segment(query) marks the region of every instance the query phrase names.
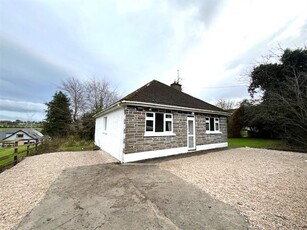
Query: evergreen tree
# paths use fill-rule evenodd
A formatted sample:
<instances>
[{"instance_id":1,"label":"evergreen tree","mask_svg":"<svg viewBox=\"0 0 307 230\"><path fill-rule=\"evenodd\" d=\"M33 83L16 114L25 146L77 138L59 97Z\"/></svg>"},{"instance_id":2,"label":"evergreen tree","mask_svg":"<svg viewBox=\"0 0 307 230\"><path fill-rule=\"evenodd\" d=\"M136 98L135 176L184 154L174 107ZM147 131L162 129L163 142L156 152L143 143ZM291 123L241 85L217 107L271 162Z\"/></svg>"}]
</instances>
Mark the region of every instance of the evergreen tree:
<instances>
[{"instance_id":1,"label":"evergreen tree","mask_svg":"<svg viewBox=\"0 0 307 230\"><path fill-rule=\"evenodd\" d=\"M68 97L60 91L55 93L52 100L48 103L46 103L47 107L46 114L46 120L44 124L43 130L44 132L52 137L61 137L66 136L69 132L69 128L72 121L72 116L71 111L69 107L70 106Z\"/></svg>"},{"instance_id":2,"label":"evergreen tree","mask_svg":"<svg viewBox=\"0 0 307 230\"><path fill-rule=\"evenodd\" d=\"M307 149L307 48L292 50L286 49L280 58L280 62L271 64L261 64L255 67L251 73L251 83L249 87L249 91L252 97L259 91L262 93L261 102L253 111L252 123L257 126L259 131L264 131L264 133L269 133L271 137L281 137L287 140L289 143Z\"/></svg>"}]
</instances>

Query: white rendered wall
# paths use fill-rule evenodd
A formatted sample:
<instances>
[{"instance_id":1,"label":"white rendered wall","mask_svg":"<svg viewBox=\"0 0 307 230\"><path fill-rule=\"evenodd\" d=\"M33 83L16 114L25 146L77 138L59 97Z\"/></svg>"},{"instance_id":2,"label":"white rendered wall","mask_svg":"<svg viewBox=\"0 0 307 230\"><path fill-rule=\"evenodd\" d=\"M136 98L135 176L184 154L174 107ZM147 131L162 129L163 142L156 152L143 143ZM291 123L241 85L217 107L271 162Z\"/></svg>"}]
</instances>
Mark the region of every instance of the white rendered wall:
<instances>
[{"instance_id":1,"label":"white rendered wall","mask_svg":"<svg viewBox=\"0 0 307 230\"><path fill-rule=\"evenodd\" d=\"M197 151L213 149L222 148L224 148L228 146L228 145L227 141L223 143L205 144L205 145L196 146L196 150L190 151L189 152L188 147L184 147L165 149L153 151L140 152L134 153L124 154L123 161L125 163L138 161L148 159L163 157L181 154L185 153L188 154L188 153Z\"/></svg>"},{"instance_id":2,"label":"white rendered wall","mask_svg":"<svg viewBox=\"0 0 307 230\"><path fill-rule=\"evenodd\" d=\"M107 152L114 157L119 160L122 161L123 148L124 128L124 120L125 116L123 108L120 108L107 114L96 119L95 130L95 144L101 148L103 150ZM104 118L107 117L107 129L108 130L104 131Z\"/></svg>"}]
</instances>

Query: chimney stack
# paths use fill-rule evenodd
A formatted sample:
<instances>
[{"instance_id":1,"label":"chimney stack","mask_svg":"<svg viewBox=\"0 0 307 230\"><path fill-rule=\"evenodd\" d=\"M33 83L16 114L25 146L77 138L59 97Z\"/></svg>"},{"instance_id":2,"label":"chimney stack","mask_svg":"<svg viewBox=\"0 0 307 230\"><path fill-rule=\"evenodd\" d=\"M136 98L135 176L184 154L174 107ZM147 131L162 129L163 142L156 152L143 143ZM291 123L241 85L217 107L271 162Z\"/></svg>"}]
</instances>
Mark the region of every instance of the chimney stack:
<instances>
[{"instance_id":1,"label":"chimney stack","mask_svg":"<svg viewBox=\"0 0 307 230\"><path fill-rule=\"evenodd\" d=\"M175 89L179 91L182 91L182 85L175 81L174 80L174 84L173 82L170 86Z\"/></svg>"}]
</instances>

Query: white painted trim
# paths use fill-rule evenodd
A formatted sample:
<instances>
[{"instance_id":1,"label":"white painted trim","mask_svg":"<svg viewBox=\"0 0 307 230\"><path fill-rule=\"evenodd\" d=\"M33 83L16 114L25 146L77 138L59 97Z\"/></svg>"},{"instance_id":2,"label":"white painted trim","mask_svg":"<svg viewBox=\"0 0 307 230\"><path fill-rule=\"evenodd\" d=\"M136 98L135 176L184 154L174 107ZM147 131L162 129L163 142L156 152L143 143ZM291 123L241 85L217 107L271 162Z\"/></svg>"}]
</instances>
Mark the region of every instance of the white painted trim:
<instances>
[{"instance_id":1,"label":"white painted trim","mask_svg":"<svg viewBox=\"0 0 307 230\"><path fill-rule=\"evenodd\" d=\"M220 131L206 131L206 134L222 134L222 132Z\"/></svg>"},{"instance_id":2,"label":"white painted trim","mask_svg":"<svg viewBox=\"0 0 307 230\"><path fill-rule=\"evenodd\" d=\"M226 142L222 142L224 143L218 143L196 146L196 150L190 150L186 147L175 148L159 150L151 151L140 152L127 154L123 154L123 162L125 163L138 161L148 159L163 157L182 154L192 152L203 150L204 150L227 147L228 143Z\"/></svg>"},{"instance_id":3,"label":"white painted trim","mask_svg":"<svg viewBox=\"0 0 307 230\"><path fill-rule=\"evenodd\" d=\"M115 103L111 105L105 109L93 115L93 117L97 119L98 118L113 111L121 108L121 102L116 102L118 103Z\"/></svg>"},{"instance_id":4,"label":"white painted trim","mask_svg":"<svg viewBox=\"0 0 307 230\"><path fill-rule=\"evenodd\" d=\"M228 147L228 142L225 142L221 143L217 143L202 145L196 146L196 151L207 150L211 149L220 148Z\"/></svg>"},{"instance_id":5,"label":"white painted trim","mask_svg":"<svg viewBox=\"0 0 307 230\"><path fill-rule=\"evenodd\" d=\"M179 148L175 148L159 150L149 151L126 154L122 154L124 155L124 163L138 161L146 159L150 159L155 158L168 156L180 154L188 152L188 151L187 147L183 147Z\"/></svg>"},{"instance_id":6,"label":"white painted trim","mask_svg":"<svg viewBox=\"0 0 307 230\"><path fill-rule=\"evenodd\" d=\"M211 114L216 115L230 116L230 113L226 112L209 110L201 109L186 107L170 105L161 104L153 103L142 102L134 101L129 101L124 100L117 102L103 110L104 111L98 112L99 113L93 115L94 118L98 118L112 111L124 106L125 105L139 106L143 106L147 107L164 109L171 110L185 111L194 113L195 112Z\"/></svg>"},{"instance_id":7,"label":"white painted trim","mask_svg":"<svg viewBox=\"0 0 307 230\"><path fill-rule=\"evenodd\" d=\"M196 148L196 134L195 130L196 132L195 125L195 117L192 117L188 116L187 119L187 147L189 151L197 149ZM189 121L192 121L193 123L193 134L190 134L189 131ZM193 147L189 148L189 137L193 136L191 137L193 137Z\"/></svg>"},{"instance_id":8,"label":"white painted trim","mask_svg":"<svg viewBox=\"0 0 307 230\"><path fill-rule=\"evenodd\" d=\"M120 102L123 103L121 104L136 106L142 106L154 108L158 108L162 109L183 111L194 112L204 113L216 115L230 116L230 113L221 111L216 111L201 109L186 107L170 105L161 104L144 102L132 101L128 101L124 100Z\"/></svg>"},{"instance_id":9,"label":"white painted trim","mask_svg":"<svg viewBox=\"0 0 307 230\"><path fill-rule=\"evenodd\" d=\"M169 136L176 136L176 134L172 132L145 132L144 137L158 137L162 136L160 137Z\"/></svg>"}]
</instances>

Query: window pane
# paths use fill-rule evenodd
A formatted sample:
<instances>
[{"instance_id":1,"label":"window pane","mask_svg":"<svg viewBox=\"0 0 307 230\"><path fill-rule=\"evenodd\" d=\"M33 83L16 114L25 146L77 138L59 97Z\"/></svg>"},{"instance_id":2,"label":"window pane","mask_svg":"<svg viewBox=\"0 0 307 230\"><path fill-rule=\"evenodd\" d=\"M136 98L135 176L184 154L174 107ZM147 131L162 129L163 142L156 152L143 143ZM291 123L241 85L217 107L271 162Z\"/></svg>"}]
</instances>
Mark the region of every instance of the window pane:
<instances>
[{"instance_id":1,"label":"window pane","mask_svg":"<svg viewBox=\"0 0 307 230\"><path fill-rule=\"evenodd\" d=\"M172 121L166 121L166 126L165 131L172 131L171 122Z\"/></svg>"},{"instance_id":2,"label":"window pane","mask_svg":"<svg viewBox=\"0 0 307 230\"><path fill-rule=\"evenodd\" d=\"M153 121L151 120L147 120L146 123L146 131L153 131Z\"/></svg>"},{"instance_id":3,"label":"window pane","mask_svg":"<svg viewBox=\"0 0 307 230\"><path fill-rule=\"evenodd\" d=\"M187 139L189 139L189 145L188 143L189 148L193 148L194 146L194 138L195 137L191 136Z\"/></svg>"},{"instance_id":4,"label":"window pane","mask_svg":"<svg viewBox=\"0 0 307 230\"><path fill-rule=\"evenodd\" d=\"M166 114L166 118L171 118L172 116L170 114Z\"/></svg>"},{"instance_id":5,"label":"window pane","mask_svg":"<svg viewBox=\"0 0 307 230\"><path fill-rule=\"evenodd\" d=\"M214 126L215 128L214 123L214 118L210 118L210 131L214 131Z\"/></svg>"},{"instance_id":6,"label":"window pane","mask_svg":"<svg viewBox=\"0 0 307 230\"><path fill-rule=\"evenodd\" d=\"M155 132L163 132L163 114L157 113L156 112L155 119Z\"/></svg>"},{"instance_id":7,"label":"window pane","mask_svg":"<svg viewBox=\"0 0 307 230\"><path fill-rule=\"evenodd\" d=\"M215 130L218 131L219 129L219 123L215 123Z\"/></svg>"},{"instance_id":8,"label":"window pane","mask_svg":"<svg viewBox=\"0 0 307 230\"><path fill-rule=\"evenodd\" d=\"M146 113L146 117L153 117L153 113Z\"/></svg>"},{"instance_id":9,"label":"window pane","mask_svg":"<svg viewBox=\"0 0 307 230\"><path fill-rule=\"evenodd\" d=\"M188 123L188 127L189 135L193 135L194 133L193 125L193 121L191 120L189 120Z\"/></svg>"},{"instance_id":10,"label":"window pane","mask_svg":"<svg viewBox=\"0 0 307 230\"><path fill-rule=\"evenodd\" d=\"M206 130L209 131L210 129L209 124L210 123L206 122Z\"/></svg>"}]
</instances>

